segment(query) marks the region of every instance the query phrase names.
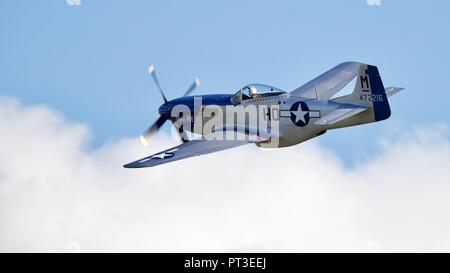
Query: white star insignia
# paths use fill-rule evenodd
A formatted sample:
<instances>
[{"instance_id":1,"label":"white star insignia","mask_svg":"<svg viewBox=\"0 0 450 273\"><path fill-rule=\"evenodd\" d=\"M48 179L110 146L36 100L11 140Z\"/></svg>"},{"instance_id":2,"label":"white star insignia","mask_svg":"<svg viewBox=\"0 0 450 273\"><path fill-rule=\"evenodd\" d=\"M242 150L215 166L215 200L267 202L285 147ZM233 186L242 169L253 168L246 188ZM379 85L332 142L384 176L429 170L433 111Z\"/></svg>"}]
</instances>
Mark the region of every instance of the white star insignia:
<instances>
[{"instance_id":1,"label":"white star insignia","mask_svg":"<svg viewBox=\"0 0 450 273\"><path fill-rule=\"evenodd\" d=\"M140 163L147 161L151 159L157 158L160 159L164 159L169 157L173 157L175 154L173 153L179 149L173 149L171 150L157 154L147 158L140 161Z\"/></svg>"},{"instance_id":2,"label":"white star insignia","mask_svg":"<svg viewBox=\"0 0 450 273\"><path fill-rule=\"evenodd\" d=\"M170 153L167 153L163 152L163 153L155 155L154 155L150 158L156 158L165 159L163 158L168 157L174 154Z\"/></svg>"},{"instance_id":3,"label":"white star insignia","mask_svg":"<svg viewBox=\"0 0 450 273\"><path fill-rule=\"evenodd\" d=\"M295 122L295 124L296 122L297 124L300 119L303 123L306 123L305 119L305 115L309 112L307 111L303 111L301 108L301 103L300 105L299 103L298 108L296 111L292 111L292 112L295 116L296 117Z\"/></svg>"},{"instance_id":4,"label":"white star insignia","mask_svg":"<svg viewBox=\"0 0 450 273\"><path fill-rule=\"evenodd\" d=\"M174 156L174 152L178 150L179 149L173 149L166 152L163 152L159 154L154 155L151 157L152 159L155 158L163 159L167 157L171 157Z\"/></svg>"}]
</instances>

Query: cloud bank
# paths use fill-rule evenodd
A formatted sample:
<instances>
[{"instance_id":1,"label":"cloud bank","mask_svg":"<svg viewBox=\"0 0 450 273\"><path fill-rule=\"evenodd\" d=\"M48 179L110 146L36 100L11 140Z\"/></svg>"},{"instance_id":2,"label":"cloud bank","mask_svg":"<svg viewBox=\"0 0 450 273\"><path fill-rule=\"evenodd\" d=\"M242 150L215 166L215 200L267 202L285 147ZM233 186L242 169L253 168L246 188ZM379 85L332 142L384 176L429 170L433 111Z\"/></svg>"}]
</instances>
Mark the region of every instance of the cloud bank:
<instances>
[{"instance_id":1,"label":"cloud bank","mask_svg":"<svg viewBox=\"0 0 450 273\"><path fill-rule=\"evenodd\" d=\"M44 106L24 106L13 98L0 98L0 251L292 251L450 251L450 143L446 126L433 126L411 129L381 140L378 153L350 168L345 168L339 157L311 141L294 147L268 152L249 146L169 164L155 168L135 170L121 168L123 164L175 144L170 138L162 136L154 141L150 148L143 148L136 139L125 139L107 144L96 150L88 149L90 133L86 126L65 120L62 115Z\"/></svg>"}]
</instances>

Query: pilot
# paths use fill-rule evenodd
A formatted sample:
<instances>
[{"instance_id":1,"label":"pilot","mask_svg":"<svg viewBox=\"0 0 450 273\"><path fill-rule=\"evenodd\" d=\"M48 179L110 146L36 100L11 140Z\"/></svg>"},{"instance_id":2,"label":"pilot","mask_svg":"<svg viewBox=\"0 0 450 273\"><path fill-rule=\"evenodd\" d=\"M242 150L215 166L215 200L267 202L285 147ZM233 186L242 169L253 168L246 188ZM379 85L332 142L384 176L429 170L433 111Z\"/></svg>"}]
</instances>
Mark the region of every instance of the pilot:
<instances>
[{"instance_id":1,"label":"pilot","mask_svg":"<svg viewBox=\"0 0 450 273\"><path fill-rule=\"evenodd\" d=\"M253 99L255 99L259 97L257 90L255 87L251 87L250 90L250 94Z\"/></svg>"}]
</instances>

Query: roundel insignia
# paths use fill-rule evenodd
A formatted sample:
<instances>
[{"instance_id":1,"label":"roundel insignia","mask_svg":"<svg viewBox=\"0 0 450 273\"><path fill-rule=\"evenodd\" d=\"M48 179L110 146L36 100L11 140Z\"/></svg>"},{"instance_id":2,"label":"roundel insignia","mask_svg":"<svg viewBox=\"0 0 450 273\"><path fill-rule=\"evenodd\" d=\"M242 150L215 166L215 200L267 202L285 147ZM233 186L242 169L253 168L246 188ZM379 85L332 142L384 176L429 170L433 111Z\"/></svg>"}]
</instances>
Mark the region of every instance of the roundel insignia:
<instances>
[{"instance_id":1,"label":"roundel insignia","mask_svg":"<svg viewBox=\"0 0 450 273\"><path fill-rule=\"evenodd\" d=\"M158 154L151 157L153 159L163 159L170 158L174 156L174 153L160 153L162 154Z\"/></svg>"},{"instance_id":2,"label":"roundel insignia","mask_svg":"<svg viewBox=\"0 0 450 273\"><path fill-rule=\"evenodd\" d=\"M292 121L296 126L303 127L307 125L310 119L309 109L306 103L301 101L293 104L290 109L290 117Z\"/></svg>"},{"instance_id":3,"label":"roundel insignia","mask_svg":"<svg viewBox=\"0 0 450 273\"><path fill-rule=\"evenodd\" d=\"M170 158L176 155L175 154L174 152L178 150L179 149L172 149L172 150L160 153L161 154L156 154L150 157L149 159L163 159ZM145 161L148 160L147 158Z\"/></svg>"}]
</instances>

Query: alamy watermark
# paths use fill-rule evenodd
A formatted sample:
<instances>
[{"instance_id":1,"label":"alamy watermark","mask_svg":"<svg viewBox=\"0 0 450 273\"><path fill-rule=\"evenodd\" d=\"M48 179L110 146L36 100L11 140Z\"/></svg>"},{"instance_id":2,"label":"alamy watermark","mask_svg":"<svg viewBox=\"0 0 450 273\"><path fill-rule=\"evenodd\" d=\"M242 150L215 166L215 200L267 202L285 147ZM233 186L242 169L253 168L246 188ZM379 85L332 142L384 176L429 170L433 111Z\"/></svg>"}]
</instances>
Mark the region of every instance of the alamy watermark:
<instances>
[{"instance_id":1,"label":"alamy watermark","mask_svg":"<svg viewBox=\"0 0 450 273\"><path fill-rule=\"evenodd\" d=\"M279 133L279 105L257 105L253 104L241 105L202 105L202 97L194 97L194 105L177 104L171 110L170 117L174 124L174 128L183 138L186 132L191 132L195 134L203 135L204 140L246 141L259 143L261 147L276 147L279 141L278 137Z\"/></svg>"},{"instance_id":2,"label":"alamy watermark","mask_svg":"<svg viewBox=\"0 0 450 273\"><path fill-rule=\"evenodd\" d=\"M67 5L72 6L80 6L81 4L81 0L66 0Z\"/></svg>"},{"instance_id":3,"label":"alamy watermark","mask_svg":"<svg viewBox=\"0 0 450 273\"><path fill-rule=\"evenodd\" d=\"M382 2L381 0L366 0L367 4L370 6L381 6Z\"/></svg>"}]
</instances>

